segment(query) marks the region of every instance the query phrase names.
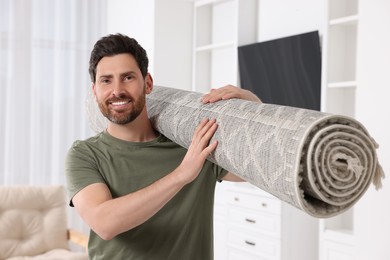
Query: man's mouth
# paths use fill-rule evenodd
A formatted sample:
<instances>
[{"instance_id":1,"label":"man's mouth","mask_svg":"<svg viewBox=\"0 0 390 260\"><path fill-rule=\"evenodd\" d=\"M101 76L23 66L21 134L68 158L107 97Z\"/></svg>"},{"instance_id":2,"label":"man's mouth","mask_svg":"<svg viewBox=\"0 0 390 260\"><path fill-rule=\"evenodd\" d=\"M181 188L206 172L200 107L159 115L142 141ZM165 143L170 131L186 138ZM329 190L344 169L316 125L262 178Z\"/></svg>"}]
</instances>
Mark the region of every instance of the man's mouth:
<instances>
[{"instance_id":1,"label":"man's mouth","mask_svg":"<svg viewBox=\"0 0 390 260\"><path fill-rule=\"evenodd\" d=\"M127 104L131 102L130 100L124 100L122 101L117 101L109 102L110 105L115 106L121 106Z\"/></svg>"}]
</instances>

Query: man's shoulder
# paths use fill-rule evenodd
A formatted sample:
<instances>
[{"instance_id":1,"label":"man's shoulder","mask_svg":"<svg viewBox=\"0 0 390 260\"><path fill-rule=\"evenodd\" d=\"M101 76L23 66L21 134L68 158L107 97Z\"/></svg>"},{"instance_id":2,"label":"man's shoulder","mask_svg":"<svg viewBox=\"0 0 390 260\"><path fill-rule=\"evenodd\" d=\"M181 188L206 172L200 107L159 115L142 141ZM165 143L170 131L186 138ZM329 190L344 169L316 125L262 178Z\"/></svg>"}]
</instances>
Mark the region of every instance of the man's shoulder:
<instances>
[{"instance_id":1,"label":"man's shoulder","mask_svg":"<svg viewBox=\"0 0 390 260\"><path fill-rule=\"evenodd\" d=\"M84 151L94 149L93 147L99 146L99 143L101 143L101 133L97 134L97 135L89 137L85 139L79 139L74 141L71 146L69 151Z\"/></svg>"},{"instance_id":2,"label":"man's shoulder","mask_svg":"<svg viewBox=\"0 0 390 260\"><path fill-rule=\"evenodd\" d=\"M182 145L180 145L177 143L173 141L164 135L162 133L159 138L159 142L158 142L160 146L168 148L172 148L185 149Z\"/></svg>"},{"instance_id":3,"label":"man's shoulder","mask_svg":"<svg viewBox=\"0 0 390 260\"><path fill-rule=\"evenodd\" d=\"M88 145L89 144L98 142L102 133L99 133L95 135L84 139L78 139L73 142L72 146Z\"/></svg>"}]
</instances>

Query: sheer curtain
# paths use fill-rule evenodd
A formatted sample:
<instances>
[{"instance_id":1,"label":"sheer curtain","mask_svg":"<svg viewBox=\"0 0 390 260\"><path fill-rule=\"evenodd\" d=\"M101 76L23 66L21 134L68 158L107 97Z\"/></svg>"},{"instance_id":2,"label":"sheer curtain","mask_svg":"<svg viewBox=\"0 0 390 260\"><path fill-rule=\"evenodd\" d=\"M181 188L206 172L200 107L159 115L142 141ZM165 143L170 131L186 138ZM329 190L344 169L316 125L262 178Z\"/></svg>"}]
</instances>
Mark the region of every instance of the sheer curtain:
<instances>
[{"instance_id":1,"label":"sheer curtain","mask_svg":"<svg viewBox=\"0 0 390 260\"><path fill-rule=\"evenodd\" d=\"M64 157L73 141L77 139L83 139L92 135L85 113L84 103L90 84L88 72L88 58L94 42L106 33L106 0L0 0L0 142L0 185L37 184L65 184L64 167Z\"/></svg>"}]
</instances>

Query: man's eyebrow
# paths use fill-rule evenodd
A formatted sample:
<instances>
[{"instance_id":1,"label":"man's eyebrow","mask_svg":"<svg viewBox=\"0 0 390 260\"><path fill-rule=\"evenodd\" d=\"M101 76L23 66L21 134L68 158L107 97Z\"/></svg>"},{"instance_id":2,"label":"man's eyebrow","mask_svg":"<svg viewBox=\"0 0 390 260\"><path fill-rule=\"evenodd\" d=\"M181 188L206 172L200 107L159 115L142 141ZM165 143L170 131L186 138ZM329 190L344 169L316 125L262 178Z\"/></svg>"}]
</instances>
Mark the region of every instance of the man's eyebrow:
<instances>
[{"instance_id":1,"label":"man's eyebrow","mask_svg":"<svg viewBox=\"0 0 390 260\"><path fill-rule=\"evenodd\" d=\"M120 77L122 78L127 76L130 75L136 74L136 72L134 71L125 71L127 72L120 73ZM103 74L98 77L99 79L102 78L110 78L108 79L115 77L111 74Z\"/></svg>"},{"instance_id":2,"label":"man's eyebrow","mask_svg":"<svg viewBox=\"0 0 390 260\"><path fill-rule=\"evenodd\" d=\"M122 77L124 77L130 75L135 74L135 71L126 71L128 72L124 72L119 75Z\"/></svg>"},{"instance_id":3,"label":"man's eyebrow","mask_svg":"<svg viewBox=\"0 0 390 260\"><path fill-rule=\"evenodd\" d=\"M100 75L99 78L111 78L114 76L110 74L105 74L107 75Z\"/></svg>"}]
</instances>

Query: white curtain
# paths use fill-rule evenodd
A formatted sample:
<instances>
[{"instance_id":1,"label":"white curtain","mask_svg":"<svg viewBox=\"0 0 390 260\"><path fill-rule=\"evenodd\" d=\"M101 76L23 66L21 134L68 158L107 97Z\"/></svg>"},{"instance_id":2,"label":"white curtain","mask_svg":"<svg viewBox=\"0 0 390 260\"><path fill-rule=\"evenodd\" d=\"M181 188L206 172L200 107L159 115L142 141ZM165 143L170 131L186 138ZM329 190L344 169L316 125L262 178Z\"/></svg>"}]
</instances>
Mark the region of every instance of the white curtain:
<instances>
[{"instance_id":1,"label":"white curtain","mask_svg":"<svg viewBox=\"0 0 390 260\"><path fill-rule=\"evenodd\" d=\"M106 0L0 0L0 142L0 185L32 184L65 184L64 167L64 158L73 141L77 139L83 139L93 134L86 119L84 104L87 92L90 87L88 68L89 55L94 43L106 33Z\"/></svg>"}]
</instances>

